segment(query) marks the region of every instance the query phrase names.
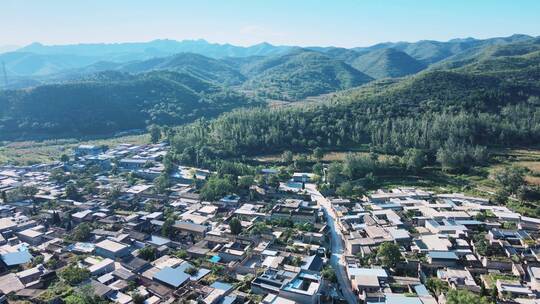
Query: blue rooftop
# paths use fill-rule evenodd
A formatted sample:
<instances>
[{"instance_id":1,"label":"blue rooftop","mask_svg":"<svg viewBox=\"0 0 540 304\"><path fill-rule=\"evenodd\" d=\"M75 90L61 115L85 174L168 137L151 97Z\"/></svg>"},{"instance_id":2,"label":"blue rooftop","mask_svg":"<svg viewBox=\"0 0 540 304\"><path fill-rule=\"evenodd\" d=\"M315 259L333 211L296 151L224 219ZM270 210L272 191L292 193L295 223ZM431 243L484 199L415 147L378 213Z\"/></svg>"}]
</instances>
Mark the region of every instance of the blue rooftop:
<instances>
[{"instance_id":1,"label":"blue rooftop","mask_svg":"<svg viewBox=\"0 0 540 304\"><path fill-rule=\"evenodd\" d=\"M10 266L25 264L31 261L32 257L32 255L26 251L18 251L20 252L15 252L3 254L1 256L2 261L9 267Z\"/></svg>"},{"instance_id":2,"label":"blue rooftop","mask_svg":"<svg viewBox=\"0 0 540 304\"><path fill-rule=\"evenodd\" d=\"M417 295L422 296L429 296L430 294L425 285L421 284L414 286L414 289Z\"/></svg>"},{"instance_id":3,"label":"blue rooftop","mask_svg":"<svg viewBox=\"0 0 540 304\"><path fill-rule=\"evenodd\" d=\"M178 268L165 267L154 275L153 278L172 286L176 288L180 286L190 278L191 277Z\"/></svg>"},{"instance_id":4,"label":"blue rooftop","mask_svg":"<svg viewBox=\"0 0 540 304\"><path fill-rule=\"evenodd\" d=\"M386 294L386 304L422 304L423 302L417 297L408 297L403 295L393 294Z\"/></svg>"},{"instance_id":5,"label":"blue rooftop","mask_svg":"<svg viewBox=\"0 0 540 304\"><path fill-rule=\"evenodd\" d=\"M152 235L150 240L149 243L151 243L157 246L160 246L165 245L171 242L169 239L154 235Z\"/></svg>"},{"instance_id":6,"label":"blue rooftop","mask_svg":"<svg viewBox=\"0 0 540 304\"><path fill-rule=\"evenodd\" d=\"M427 254L433 259L446 259L457 260L459 259L455 253L454 252L446 251L431 251Z\"/></svg>"},{"instance_id":7,"label":"blue rooftop","mask_svg":"<svg viewBox=\"0 0 540 304\"><path fill-rule=\"evenodd\" d=\"M211 271L205 268L197 268L198 272L195 274L191 276L188 275L191 281L196 281L200 279L209 273ZM185 270L190 267L193 267L190 263L184 262L175 269L181 271L184 273Z\"/></svg>"},{"instance_id":8,"label":"blue rooftop","mask_svg":"<svg viewBox=\"0 0 540 304\"><path fill-rule=\"evenodd\" d=\"M236 296L227 296L225 297L224 297L220 304L231 304L235 302L236 300Z\"/></svg>"},{"instance_id":9,"label":"blue rooftop","mask_svg":"<svg viewBox=\"0 0 540 304\"><path fill-rule=\"evenodd\" d=\"M455 223L459 225L479 225L483 224L483 222L476 220L456 220Z\"/></svg>"},{"instance_id":10,"label":"blue rooftop","mask_svg":"<svg viewBox=\"0 0 540 304\"><path fill-rule=\"evenodd\" d=\"M234 287L231 284L225 283L218 281L217 281L210 285L210 286L216 289L223 290L225 292L226 292L232 289Z\"/></svg>"},{"instance_id":11,"label":"blue rooftop","mask_svg":"<svg viewBox=\"0 0 540 304\"><path fill-rule=\"evenodd\" d=\"M218 263L221 259L221 257L217 255L213 256L208 260L213 263Z\"/></svg>"}]
</instances>

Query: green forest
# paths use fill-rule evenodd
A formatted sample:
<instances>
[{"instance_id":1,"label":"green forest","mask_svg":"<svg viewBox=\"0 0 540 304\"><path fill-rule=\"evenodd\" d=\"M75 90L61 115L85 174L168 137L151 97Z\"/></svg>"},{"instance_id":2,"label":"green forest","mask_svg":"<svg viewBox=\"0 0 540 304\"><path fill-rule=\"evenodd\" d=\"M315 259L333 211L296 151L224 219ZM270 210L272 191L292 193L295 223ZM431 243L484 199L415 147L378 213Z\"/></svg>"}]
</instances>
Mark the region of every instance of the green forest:
<instances>
[{"instance_id":1,"label":"green forest","mask_svg":"<svg viewBox=\"0 0 540 304\"><path fill-rule=\"evenodd\" d=\"M367 143L373 151L401 155L411 148L419 149L426 153L428 160L441 163L444 168L453 171L463 171L475 164L482 163L486 158L486 147L529 146L540 141L540 52L534 51L527 54L515 56L492 56L452 70L429 70L399 81L382 81L341 93L330 101L315 105L286 107L269 110L265 109L240 110L225 114L214 120L202 120L178 128L173 144L179 154L191 154L195 151L203 157L236 157L279 152L286 150L309 151L317 147L329 149L346 149Z\"/></svg>"}]
</instances>

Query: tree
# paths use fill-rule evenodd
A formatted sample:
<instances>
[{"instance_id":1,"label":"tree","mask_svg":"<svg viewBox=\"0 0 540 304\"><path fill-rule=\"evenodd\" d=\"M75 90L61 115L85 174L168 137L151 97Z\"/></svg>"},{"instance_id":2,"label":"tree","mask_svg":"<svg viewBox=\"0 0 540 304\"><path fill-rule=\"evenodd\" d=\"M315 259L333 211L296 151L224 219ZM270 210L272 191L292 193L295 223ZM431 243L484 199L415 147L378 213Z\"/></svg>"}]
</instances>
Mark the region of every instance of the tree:
<instances>
[{"instance_id":1,"label":"tree","mask_svg":"<svg viewBox=\"0 0 540 304\"><path fill-rule=\"evenodd\" d=\"M196 275L198 273L198 269L192 266L187 267L184 271L187 274L191 276Z\"/></svg>"},{"instance_id":2,"label":"tree","mask_svg":"<svg viewBox=\"0 0 540 304\"><path fill-rule=\"evenodd\" d=\"M381 263L384 266L388 268L394 267L401 259L401 253L398 245L390 242L386 242L381 244L378 248L377 254L377 258Z\"/></svg>"},{"instance_id":3,"label":"tree","mask_svg":"<svg viewBox=\"0 0 540 304\"><path fill-rule=\"evenodd\" d=\"M148 261L152 261L156 259L157 257L157 249L154 247L150 246L146 246L138 250L138 257Z\"/></svg>"},{"instance_id":4,"label":"tree","mask_svg":"<svg viewBox=\"0 0 540 304\"><path fill-rule=\"evenodd\" d=\"M63 169L59 168L56 168L51 171L51 173L49 179L58 183L64 183L69 180L69 177Z\"/></svg>"},{"instance_id":5,"label":"tree","mask_svg":"<svg viewBox=\"0 0 540 304\"><path fill-rule=\"evenodd\" d=\"M80 196L77 186L71 183L66 186L65 191L66 198L73 200L77 200L81 197Z\"/></svg>"},{"instance_id":6,"label":"tree","mask_svg":"<svg viewBox=\"0 0 540 304\"><path fill-rule=\"evenodd\" d=\"M68 155L64 154L62 154L60 158L60 161L66 163L64 162L69 162L69 160L70 160Z\"/></svg>"},{"instance_id":7,"label":"tree","mask_svg":"<svg viewBox=\"0 0 540 304\"><path fill-rule=\"evenodd\" d=\"M312 168L312 170L315 174L319 175L323 175L323 172L324 168L322 164L318 162L319 163L314 164Z\"/></svg>"},{"instance_id":8,"label":"tree","mask_svg":"<svg viewBox=\"0 0 540 304\"><path fill-rule=\"evenodd\" d=\"M241 233L242 229L241 221L238 218L234 217L229 222L229 226L232 234L237 235Z\"/></svg>"},{"instance_id":9,"label":"tree","mask_svg":"<svg viewBox=\"0 0 540 304\"><path fill-rule=\"evenodd\" d=\"M287 150L283 152L281 158L282 158L282 162L287 163L287 164L292 163L293 159L293 154L292 152Z\"/></svg>"},{"instance_id":10,"label":"tree","mask_svg":"<svg viewBox=\"0 0 540 304\"><path fill-rule=\"evenodd\" d=\"M108 303L108 301L99 297L95 294L94 290L90 284L85 285L78 288L71 294L64 299L65 304L104 304Z\"/></svg>"},{"instance_id":11,"label":"tree","mask_svg":"<svg viewBox=\"0 0 540 304\"><path fill-rule=\"evenodd\" d=\"M234 185L229 179L225 178L221 178L216 176L211 176L202 188L200 192L200 195L203 200L213 201L227 194L232 193L234 189Z\"/></svg>"},{"instance_id":12,"label":"tree","mask_svg":"<svg viewBox=\"0 0 540 304\"><path fill-rule=\"evenodd\" d=\"M38 189L36 187L32 186L19 186L7 194L9 194L6 200L10 201L22 199L25 200L32 199L34 195L38 193Z\"/></svg>"},{"instance_id":13,"label":"tree","mask_svg":"<svg viewBox=\"0 0 540 304\"><path fill-rule=\"evenodd\" d=\"M334 162L329 165L326 176L326 180L329 184L334 186L340 183L340 182L343 178L342 179L342 174L343 166L340 164L342 163Z\"/></svg>"},{"instance_id":14,"label":"tree","mask_svg":"<svg viewBox=\"0 0 540 304\"><path fill-rule=\"evenodd\" d=\"M107 194L107 198L114 201L115 200L121 196L122 190L120 186L118 185L113 185L110 189L108 193Z\"/></svg>"},{"instance_id":15,"label":"tree","mask_svg":"<svg viewBox=\"0 0 540 304\"><path fill-rule=\"evenodd\" d=\"M170 238L173 236L175 231L174 230L175 218L170 216L164 222L162 226L161 231L162 236Z\"/></svg>"},{"instance_id":16,"label":"tree","mask_svg":"<svg viewBox=\"0 0 540 304\"><path fill-rule=\"evenodd\" d=\"M57 258L53 256L44 264L46 268L51 269L49 270L55 269L58 265L58 260Z\"/></svg>"},{"instance_id":17,"label":"tree","mask_svg":"<svg viewBox=\"0 0 540 304\"><path fill-rule=\"evenodd\" d=\"M441 163L443 170L449 172L457 172L459 173L468 171L474 164L481 165L486 161L487 155L487 151L485 147L479 146L474 146L467 144L459 143L454 139L449 139L446 143L437 150L436 158L439 163Z\"/></svg>"},{"instance_id":18,"label":"tree","mask_svg":"<svg viewBox=\"0 0 540 304\"><path fill-rule=\"evenodd\" d=\"M301 266L302 264L302 258L298 256L294 256L291 261L290 264L291 265L297 267Z\"/></svg>"},{"instance_id":19,"label":"tree","mask_svg":"<svg viewBox=\"0 0 540 304\"><path fill-rule=\"evenodd\" d=\"M493 201L498 204L503 205L507 203L508 201L509 195L508 191L503 188L501 188L496 191L493 197Z\"/></svg>"},{"instance_id":20,"label":"tree","mask_svg":"<svg viewBox=\"0 0 540 304\"><path fill-rule=\"evenodd\" d=\"M492 285L490 297L492 302L495 303L497 303L498 294L498 290L495 284L493 287Z\"/></svg>"},{"instance_id":21,"label":"tree","mask_svg":"<svg viewBox=\"0 0 540 304\"><path fill-rule=\"evenodd\" d=\"M486 304L490 303L486 297L482 297L475 294L465 289L453 289L448 291L446 295L446 304L467 304L471 303L480 304Z\"/></svg>"},{"instance_id":22,"label":"tree","mask_svg":"<svg viewBox=\"0 0 540 304\"><path fill-rule=\"evenodd\" d=\"M154 144L158 143L161 138L161 129L159 126L155 125L150 125L152 126L149 126L148 130L150 134L150 140L152 144Z\"/></svg>"},{"instance_id":23,"label":"tree","mask_svg":"<svg viewBox=\"0 0 540 304\"><path fill-rule=\"evenodd\" d=\"M53 212L52 216L51 221L53 225L58 226L61 224L61 219L59 214L57 213L59 212L54 211Z\"/></svg>"},{"instance_id":24,"label":"tree","mask_svg":"<svg viewBox=\"0 0 540 304\"><path fill-rule=\"evenodd\" d=\"M188 254L186 250L182 249L181 249L177 251L176 251L174 255L179 258L184 259L186 259L188 256Z\"/></svg>"},{"instance_id":25,"label":"tree","mask_svg":"<svg viewBox=\"0 0 540 304\"><path fill-rule=\"evenodd\" d=\"M404 154L402 158L403 165L404 165L407 170L416 173L423 168L426 164L427 159L426 154L422 150L416 149L412 148L414 149L407 149Z\"/></svg>"},{"instance_id":26,"label":"tree","mask_svg":"<svg viewBox=\"0 0 540 304\"><path fill-rule=\"evenodd\" d=\"M155 186L157 192L161 194L166 193L171 184L169 176L165 171L158 176L154 182L154 186Z\"/></svg>"},{"instance_id":27,"label":"tree","mask_svg":"<svg viewBox=\"0 0 540 304\"><path fill-rule=\"evenodd\" d=\"M517 191L517 195L520 200L525 201L540 201L540 186L533 186L521 185Z\"/></svg>"},{"instance_id":28,"label":"tree","mask_svg":"<svg viewBox=\"0 0 540 304\"><path fill-rule=\"evenodd\" d=\"M137 292L133 292L131 296L132 296L132 300L133 304L144 304L145 300L144 296Z\"/></svg>"},{"instance_id":29,"label":"tree","mask_svg":"<svg viewBox=\"0 0 540 304\"><path fill-rule=\"evenodd\" d=\"M323 159L324 155L324 150L319 147L318 147L313 150L313 157L317 160L319 161Z\"/></svg>"},{"instance_id":30,"label":"tree","mask_svg":"<svg viewBox=\"0 0 540 304\"><path fill-rule=\"evenodd\" d=\"M342 183L341 183L339 187L336 190L336 194L342 197L349 197L353 195L353 186L351 182L347 181Z\"/></svg>"},{"instance_id":31,"label":"tree","mask_svg":"<svg viewBox=\"0 0 540 304\"><path fill-rule=\"evenodd\" d=\"M325 266L321 272L323 278L333 283L337 283L337 276L334 269L330 266Z\"/></svg>"},{"instance_id":32,"label":"tree","mask_svg":"<svg viewBox=\"0 0 540 304\"><path fill-rule=\"evenodd\" d=\"M516 194L518 190L521 186L525 184L525 180L524 177L526 172L525 168L517 166L509 166L495 172L494 177L501 187L505 190L510 194Z\"/></svg>"},{"instance_id":33,"label":"tree","mask_svg":"<svg viewBox=\"0 0 540 304\"><path fill-rule=\"evenodd\" d=\"M7 203L8 201L8 200L7 196L6 191L1 191L1 196L3 203Z\"/></svg>"},{"instance_id":34,"label":"tree","mask_svg":"<svg viewBox=\"0 0 540 304\"><path fill-rule=\"evenodd\" d=\"M239 178L238 183L237 183L239 188L244 189L248 189L255 183L254 178L254 177L250 175L246 175Z\"/></svg>"},{"instance_id":35,"label":"tree","mask_svg":"<svg viewBox=\"0 0 540 304\"><path fill-rule=\"evenodd\" d=\"M164 171L169 174L173 173L175 171L174 160L172 155L171 152L168 152L164 157L163 159Z\"/></svg>"},{"instance_id":36,"label":"tree","mask_svg":"<svg viewBox=\"0 0 540 304\"><path fill-rule=\"evenodd\" d=\"M268 181L267 183L269 187L276 189L278 188L280 184L279 178L276 174L272 174L268 177Z\"/></svg>"},{"instance_id":37,"label":"tree","mask_svg":"<svg viewBox=\"0 0 540 304\"><path fill-rule=\"evenodd\" d=\"M435 277L431 277L426 280L426 287L437 297L444 293L444 292L448 291L448 284L440 279Z\"/></svg>"},{"instance_id":38,"label":"tree","mask_svg":"<svg viewBox=\"0 0 540 304\"><path fill-rule=\"evenodd\" d=\"M74 228L69 238L70 239L74 241L84 241L88 240L91 235L92 228L89 223L80 223L75 229Z\"/></svg>"},{"instance_id":39,"label":"tree","mask_svg":"<svg viewBox=\"0 0 540 304\"><path fill-rule=\"evenodd\" d=\"M64 281L73 286L77 285L84 281L90 277L90 272L87 268L83 268L79 267L76 265L69 265L60 271L59 275Z\"/></svg>"}]
</instances>

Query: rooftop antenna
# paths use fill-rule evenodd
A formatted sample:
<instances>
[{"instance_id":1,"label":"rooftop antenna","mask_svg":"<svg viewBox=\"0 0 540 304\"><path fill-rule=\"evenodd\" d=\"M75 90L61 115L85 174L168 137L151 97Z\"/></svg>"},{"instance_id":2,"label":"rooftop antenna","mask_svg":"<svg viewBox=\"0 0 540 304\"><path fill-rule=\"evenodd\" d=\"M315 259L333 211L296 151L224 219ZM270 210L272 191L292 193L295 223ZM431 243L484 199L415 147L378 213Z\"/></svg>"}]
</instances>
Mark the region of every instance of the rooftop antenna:
<instances>
[{"instance_id":1,"label":"rooftop antenna","mask_svg":"<svg viewBox=\"0 0 540 304\"><path fill-rule=\"evenodd\" d=\"M8 87L8 81L6 69L5 64L5 62L2 62L2 67L4 79L4 84L6 90Z\"/></svg>"}]
</instances>

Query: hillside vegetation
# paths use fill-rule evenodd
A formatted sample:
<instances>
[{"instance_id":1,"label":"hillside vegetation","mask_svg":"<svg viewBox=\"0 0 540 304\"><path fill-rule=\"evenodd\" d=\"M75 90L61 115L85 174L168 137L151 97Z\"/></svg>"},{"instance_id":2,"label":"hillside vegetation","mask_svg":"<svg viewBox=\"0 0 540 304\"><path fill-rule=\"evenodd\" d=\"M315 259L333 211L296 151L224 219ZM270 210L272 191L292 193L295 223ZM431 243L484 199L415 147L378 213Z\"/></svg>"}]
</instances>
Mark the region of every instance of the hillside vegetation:
<instances>
[{"instance_id":1,"label":"hillside vegetation","mask_svg":"<svg viewBox=\"0 0 540 304\"><path fill-rule=\"evenodd\" d=\"M6 91L0 93L0 139L10 139L24 137L56 137L112 134L116 132L135 129L143 129L150 124L170 124L174 125L189 122L201 117L211 117L234 108L248 105L253 102L241 94L210 83L190 75L162 71L137 75L133 75L117 72L104 72L74 82L41 86L28 90Z\"/></svg>"},{"instance_id":2,"label":"hillside vegetation","mask_svg":"<svg viewBox=\"0 0 540 304\"><path fill-rule=\"evenodd\" d=\"M263 44L245 48L207 43L203 41L157 41L139 44L50 46L32 45L15 52L0 55L5 60L9 79L8 86L22 89L0 91L0 139L56 138L66 136L102 136L135 129L143 129L152 124L174 126L191 122L199 118L211 118L239 107L258 107L265 101L272 107L304 100L316 105L330 98L334 101L313 108L301 106L283 110L284 124L293 124L287 115L300 115L302 134L293 130L284 138L263 139L271 135L264 130L265 118L254 124L262 124L254 133L242 134L242 141L262 130L258 140L273 144L261 145L263 150L276 151L290 144L297 150L321 144L344 146L360 142L370 142L377 124L390 120L425 114L456 115L461 111L469 115L476 112L499 115L503 108L524 102L537 94L539 39L521 35L482 40L461 39L445 42L423 41L412 43L387 43L365 48L348 49L332 47L279 47ZM216 142L216 146L221 151L249 153L251 144L236 143L241 149ZM14 67L33 76L12 76ZM276 137L290 128L280 125ZM229 139L231 135L220 135L219 140ZM311 126L310 115L318 125ZM230 114L251 116L256 111L245 114ZM244 117L240 118L234 123L242 123Z\"/></svg>"},{"instance_id":3,"label":"hillside vegetation","mask_svg":"<svg viewBox=\"0 0 540 304\"><path fill-rule=\"evenodd\" d=\"M250 68L247 74L256 74L245 85L246 88L257 90L260 95L274 99L297 100L310 96L322 94L350 88L369 82L373 79L343 62L316 52L308 51L299 51L285 56L281 56L277 58L272 58L258 62Z\"/></svg>"},{"instance_id":4,"label":"hillside vegetation","mask_svg":"<svg viewBox=\"0 0 540 304\"><path fill-rule=\"evenodd\" d=\"M317 147L344 149L367 143L376 151L394 154L402 154L412 148L423 150L431 161L437 161L450 170L463 170L466 166L485 161L486 147L524 145L540 141L540 68L537 53L533 53L516 56L504 56L486 61L478 61L458 69L427 71L400 81L379 82L340 94L328 103L268 110L244 110L226 114L210 122L199 122L180 128L174 142L177 152L185 157L198 147L206 147L203 154L208 157L250 155L265 153L275 153L285 150L308 151Z\"/></svg>"},{"instance_id":5,"label":"hillside vegetation","mask_svg":"<svg viewBox=\"0 0 540 304\"><path fill-rule=\"evenodd\" d=\"M352 62L352 66L375 79L393 77L400 77L416 73L426 68L426 66L404 52L390 48L388 49L377 50L358 57Z\"/></svg>"}]
</instances>

